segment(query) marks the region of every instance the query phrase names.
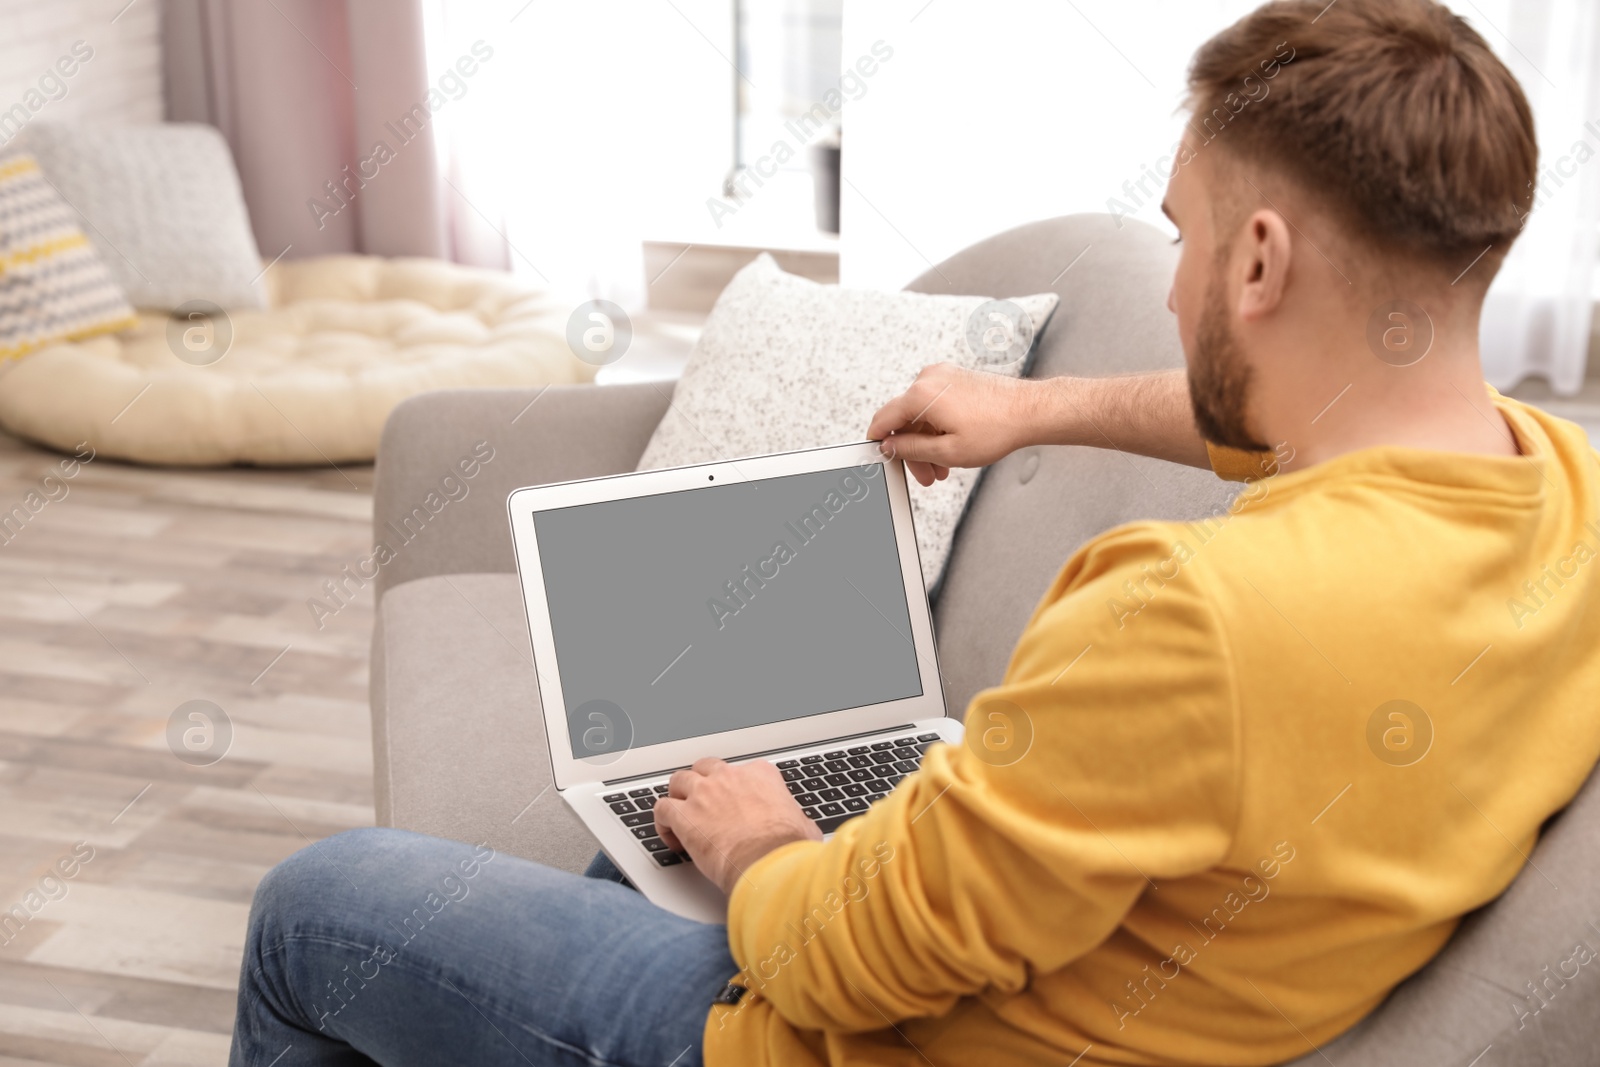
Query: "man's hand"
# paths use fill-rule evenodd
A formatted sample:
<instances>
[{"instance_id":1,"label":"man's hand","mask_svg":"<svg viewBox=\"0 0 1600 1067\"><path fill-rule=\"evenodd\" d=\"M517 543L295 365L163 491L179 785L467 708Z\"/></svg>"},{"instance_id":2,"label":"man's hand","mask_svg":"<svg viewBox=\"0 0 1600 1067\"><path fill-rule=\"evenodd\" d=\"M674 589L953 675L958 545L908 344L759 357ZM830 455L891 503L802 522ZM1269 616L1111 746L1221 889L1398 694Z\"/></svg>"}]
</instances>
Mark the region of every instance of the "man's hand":
<instances>
[{"instance_id":1,"label":"man's hand","mask_svg":"<svg viewBox=\"0 0 1600 1067\"><path fill-rule=\"evenodd\" d=\"M947 477L951 467L978 467L990 464L1030 442L1028 423L1037 405L1034 395L1040 383L960 368L945 362L924 368L907 391L887 403L874 416L866 434L870 440L881 440L885 456L904 460L910 473L925 487Z\"/></svg>"},{"instance_id":2,"label":"man's hand","mask_svg":"<svg viewBox=\"0 0 1600 1067\"><path fill-rule=\"evenodd\" d=\"M719 759L701 759L689 769L677 771L669 781L669 796L655 804L655 826L668 847L685 849L706 877L729 894L746 869L767 853L794 840L822 840L822 834L789 794L781 774L771 762L759 761L733 766Z\"/></svg>"}]
</instances>

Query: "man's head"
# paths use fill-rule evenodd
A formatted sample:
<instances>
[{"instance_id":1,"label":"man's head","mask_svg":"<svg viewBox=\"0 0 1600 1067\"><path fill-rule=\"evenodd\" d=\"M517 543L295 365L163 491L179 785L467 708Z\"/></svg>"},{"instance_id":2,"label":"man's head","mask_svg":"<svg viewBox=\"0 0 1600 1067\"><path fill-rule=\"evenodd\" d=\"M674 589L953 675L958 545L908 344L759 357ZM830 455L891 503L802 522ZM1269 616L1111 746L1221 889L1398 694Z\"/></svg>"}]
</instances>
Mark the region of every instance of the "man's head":
<instances>
[{"instance_id":1,"label":"man's head","mask_svg":"<svg viewBox=\"0 0 1600 1067\"><path fill-rule=\"evenodd\" d=\"M1279 0L1260 8L1201 46L1189 70L1189 123L1164 207L1180 229L1185 246L1169 302L1179 319L1199 428L1216 444L1265 448L1253 416L1255 384L1263 375L1324 374L1329 350L1360 351L1370 313L1397 299L1425 307L1429 328L1475 336L1483 294L1532 206L1537 155L1531 111L1514 77L1464 21L1433 0Z\"/></svg>"}]
</instances>

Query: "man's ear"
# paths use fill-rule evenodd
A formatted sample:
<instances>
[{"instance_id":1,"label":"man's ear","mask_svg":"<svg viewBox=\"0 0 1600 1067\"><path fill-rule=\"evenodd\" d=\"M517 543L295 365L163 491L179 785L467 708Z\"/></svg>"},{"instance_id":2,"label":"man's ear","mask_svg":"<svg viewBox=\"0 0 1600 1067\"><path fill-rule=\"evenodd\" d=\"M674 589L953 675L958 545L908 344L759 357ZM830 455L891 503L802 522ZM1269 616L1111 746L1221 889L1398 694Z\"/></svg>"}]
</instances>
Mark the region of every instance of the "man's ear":
<instances>
[{"instance_id":1,"label":"man's ear","mask_svg":"<svg viewBox=\"0 0 1600 1067\"><path fill-rule=\"evenodd\" d=\"M1293 245L1289 223L1276 210L1262 209L1253 213L1247 221L1244 236L1244 269L1239 298L1239 315L1243 321L1254 321L1271 314L1283 300Z\"/></svg>"}]
</instances>

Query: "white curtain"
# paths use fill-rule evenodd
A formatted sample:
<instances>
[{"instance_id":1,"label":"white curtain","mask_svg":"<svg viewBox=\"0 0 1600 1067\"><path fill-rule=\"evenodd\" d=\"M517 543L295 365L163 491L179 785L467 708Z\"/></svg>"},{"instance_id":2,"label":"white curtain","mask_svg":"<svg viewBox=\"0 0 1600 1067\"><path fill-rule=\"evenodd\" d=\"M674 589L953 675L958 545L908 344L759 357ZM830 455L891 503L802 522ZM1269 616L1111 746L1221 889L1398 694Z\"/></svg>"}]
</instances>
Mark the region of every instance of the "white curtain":
<instances>
[{"instance_id":1,"label":"white curtain","mask_svg":"<svg viewBox=\"0 0 1600 1067\"><path fill-rule=\"evenodd\" d=\"M647 288L641 245L645 239L673 241L681 231L703 232L704 200L719 191L730 161L733 117L731 4L723 0L608 0L604 3L549 2L541 0L425 0L429 70L448 73L461 56L493 51L474 73L460 99L441 111L436 127L452 251L458 260L508 267L575 299L605 298L633 311L643 307Z\"/></svg>"},{"instance_id":2,"label":"white curtain","mask_svg":"<svg viewBox=\"0 0 1600 1067\"><path fill-rule=\"evenodd\" d=\"M1491 383L1504 390L1528 376L1546 377L1557 394L1575 394L1583 384L1600 256L1600 5L1591 0L1452 0L1451 6L1474 25L1518 77L1535 112L1541 155L1536 205L1488 295L1481 334L1485 372Z\"/></svg>"}]
</instances>

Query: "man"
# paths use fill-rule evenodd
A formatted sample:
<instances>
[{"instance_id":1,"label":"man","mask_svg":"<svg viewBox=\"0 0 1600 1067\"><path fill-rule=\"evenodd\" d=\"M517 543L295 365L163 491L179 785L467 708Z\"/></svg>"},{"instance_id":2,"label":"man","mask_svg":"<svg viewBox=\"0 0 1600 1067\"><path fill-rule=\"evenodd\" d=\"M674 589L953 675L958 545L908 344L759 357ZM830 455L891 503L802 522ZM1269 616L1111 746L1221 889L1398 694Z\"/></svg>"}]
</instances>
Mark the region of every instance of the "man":
<instances>
[{"instance_id":1,"label":"man","mask_svg":"<svg viewBox=\"0 0 1600 1067\"><path fill-rule=\"evenodd\" d=\"M1266 6L1203 46L1190 73L1193 118L1164 203L1184 242L1170 297L1188 364L1187 376L1016 382L932 367L869 428L923 483L1031 444L1105 444L1256 479L1223 518L1195 524L1137 523L1096 537L1068 561L1023 634L1003 683L968 708L968 746L930 749L923 770L822 844L770 765L704 761L675 775L656 819L732 897L726 929L669 917L624 886L395 831L363 831L324 841L273 870L259 890L243 970L233 1063L713 1064L1272 1064L1300 1056L1348 1028L1440 950L1462 915L1499 895L1523 866L1544 820L1567 804L1600 756L1600 598L1596 598L1600 470L1580 429L1488 391L1476 343L1483 294L1528 211L1537 157L1530 114L1514 80L1472 30L1431 0L1291 0ZM1030 746L1001 760L983 746L992 731L1027 728Z\"/></svg>"}]
</instances>

